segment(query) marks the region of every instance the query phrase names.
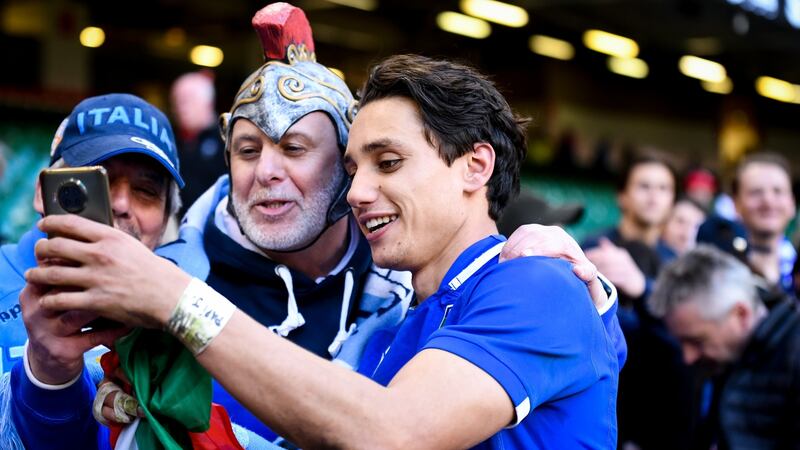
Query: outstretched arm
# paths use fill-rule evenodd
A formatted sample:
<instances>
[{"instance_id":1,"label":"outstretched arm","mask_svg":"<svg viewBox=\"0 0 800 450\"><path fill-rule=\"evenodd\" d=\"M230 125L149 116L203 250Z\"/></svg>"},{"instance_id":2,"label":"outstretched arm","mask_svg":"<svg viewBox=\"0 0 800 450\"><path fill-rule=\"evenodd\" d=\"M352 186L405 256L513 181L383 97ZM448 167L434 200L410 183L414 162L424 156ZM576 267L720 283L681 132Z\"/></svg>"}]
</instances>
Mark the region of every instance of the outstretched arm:
<instances>
[{"instance_id":1,"label":"outstretched arm","mask_svg":"<svg viewBox=\"0 0 800 450\"><path fill-rule=\"evenodd\" d=\"M514 409L509 397L497 382L480 369L459 357L440 350L425 350L412 359L394 378L388 387L384 387L358 374L330 363L270 333L246 315L237 311L229 323L198 360L249 409L275 431L303 447L367 448L467 448L484 440L512 421ZM233 352L232 348L248 350ZM454 425L452 417L459 417Z\"/></svg>"},{"instance_id":2,"label":"outstretched arm","mask_svg":"<svg viewBox=\"0 0 800 450\"><path fill-rule=\"evenodd\" d=\"M198 359L234 396L273 429L304 447L320 446L378 448L390 447L463 448L477 444L510 423L514 416L514 406L503 388L487 373L459 357L440 350L424 350L397 374L389 386L384 387L358 374L330 363L273 334L242 312L235 311L227 324ZM189 276L169 262L154 255L132 237L111 228L99 226L75 216L53 216L43 219L41 229L80 240L55 239L40 241L36 250L40 258L61 258L79 262L79 267L55 266L32 269L26 274L29 280L45 284L60 284L80 287L83 291L48 293L39 302L48 311L79 310L88 311L135 326L165 327L190 281ZM203 295L212 298L219 295L206 287Z\"/></svg>"}]
</instances>

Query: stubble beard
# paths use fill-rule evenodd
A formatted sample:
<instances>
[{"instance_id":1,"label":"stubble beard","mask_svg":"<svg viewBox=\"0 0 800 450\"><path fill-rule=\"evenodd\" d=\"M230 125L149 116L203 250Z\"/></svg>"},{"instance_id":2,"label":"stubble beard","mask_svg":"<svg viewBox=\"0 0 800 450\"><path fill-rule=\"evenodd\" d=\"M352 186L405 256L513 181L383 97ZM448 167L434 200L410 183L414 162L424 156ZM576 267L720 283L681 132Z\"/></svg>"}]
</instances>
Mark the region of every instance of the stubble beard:
<instances>
[{"instance_id":1,"label":"stubble beard","mask_svg":"<svg viewBox=\"0 0 800 450\"><path fill-rule=\"evenodd\" d=\"M327 212L336 195L345 175L341 167L337 166L330 181L324 184L324 188L315 192L304 201L298 202L296 206L300 209L296 219L290 224L285 218L274 221L263 218L254 210L254 206L268 199L270 195L269 188L264 188L248 199L242 202L231 192L231 198L236 215L246 237L260 249L270 251L289 251L298 250L306 246L323 232L327 225Z\"/></svg>"},{"instance_id":2,"label":"stubble beard","mask_svg":"<svg viewBox=\"0 0 800 450\"><path fill-rule=\"evenodd\" d=\"M142 241L141 234L137 228L132 224L128 221L118 220L114 219L114 228L115 228L133 237L138 241Z\"/></svg>"}]
</instances>

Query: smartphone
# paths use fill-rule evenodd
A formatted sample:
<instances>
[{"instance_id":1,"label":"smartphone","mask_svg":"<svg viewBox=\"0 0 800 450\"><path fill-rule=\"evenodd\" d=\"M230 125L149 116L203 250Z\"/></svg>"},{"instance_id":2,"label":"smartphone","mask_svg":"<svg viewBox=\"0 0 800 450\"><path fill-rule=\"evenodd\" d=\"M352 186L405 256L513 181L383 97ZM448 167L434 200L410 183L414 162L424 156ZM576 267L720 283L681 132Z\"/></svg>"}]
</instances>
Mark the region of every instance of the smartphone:
<instances>
[{"instance_id":1,"label":"smartphone","mask_svg":"<svg viewBox=\"0 0 800 450\"><path fill-rule=\"evenodd\" d=\"M75 214L112 227L113 219L110 203L110 189L106 170L101 166L89 166L91 167L44 169L40 174L40 179L45 215L60 214Z\"/></svg>"},{"instance_id":2,"label":"smartphone","mask_svg":"<svg viewBox=\"0 0 800 450\"><path fill-rule=\"evenodd\" d=\"M113 217L110 202L110 191L107 173L103 166L91 166L90 167L45 169L40 173L40 181L45 215L60 214L75 214L109 226L113 226ZM83 331L87 331L114 328L123 326L119 323L103 318L99 318L86 325Z\"/></svg>"}]
</instances>

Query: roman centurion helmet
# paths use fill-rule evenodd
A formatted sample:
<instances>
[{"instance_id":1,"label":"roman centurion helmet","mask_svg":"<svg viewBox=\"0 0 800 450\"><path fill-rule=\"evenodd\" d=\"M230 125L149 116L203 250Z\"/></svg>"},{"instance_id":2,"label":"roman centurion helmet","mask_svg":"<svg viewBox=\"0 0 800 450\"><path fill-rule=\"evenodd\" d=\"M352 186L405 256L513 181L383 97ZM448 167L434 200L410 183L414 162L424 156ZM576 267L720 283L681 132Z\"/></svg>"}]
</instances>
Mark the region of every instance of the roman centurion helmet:
<instances>
[{"instance_id":1,"label":"roman centurion helmet","mask_svg":"<svg viewBox=\"0 0 800 450\"><path fill-rule=\"evenodd\" d=\"M241 117L251 121L273 141L278 142L289 128L297 121L311 112L320 111L327 113L336 128L340 150L344 151L348 139L349 129L354 117L357 103L349 89L342 79L325 66L316 62L316 58L310 25L303 10L283 2L268 5L254 15L252 22L262 44L266 62L246 79L237 93L231 111L220 116L220 130L226 145L226 161L229 157L231 132L235 121ZM327 210L327 228L351 211L345 197L350 184L347 176L343 181L334 200Z\"/></svg>"}]
</instances>

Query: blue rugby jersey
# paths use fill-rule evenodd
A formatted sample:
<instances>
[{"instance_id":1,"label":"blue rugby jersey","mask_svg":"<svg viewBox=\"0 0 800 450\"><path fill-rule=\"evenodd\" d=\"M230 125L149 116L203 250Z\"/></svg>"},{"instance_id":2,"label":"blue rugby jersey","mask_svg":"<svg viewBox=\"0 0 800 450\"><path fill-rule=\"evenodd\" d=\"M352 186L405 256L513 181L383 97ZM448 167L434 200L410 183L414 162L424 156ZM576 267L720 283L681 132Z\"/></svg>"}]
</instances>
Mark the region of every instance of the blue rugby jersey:
<instances>
[{"instance_id":1,"label":"blue rugby jersey","mask_svg":"<svg viewBox=\"0 0 800 450\"><path fill-rule=\"evenodd\" d=\"M476 243L461 254L447 273L438 291L415 308L409 310L392 343L372 373L372 379L386 386L404 364L422 349L437 348L458 355L479 367L500 383L516 407L516 424L497 433L476 448L532 449L573 448L616 448L616 401L619 366L613 340L592 303L585 285L572 274L569 262L541 257L523 258L499 264L497 256L504 240L501 236L490 236Z\"/></svg>"}]
</instances>

